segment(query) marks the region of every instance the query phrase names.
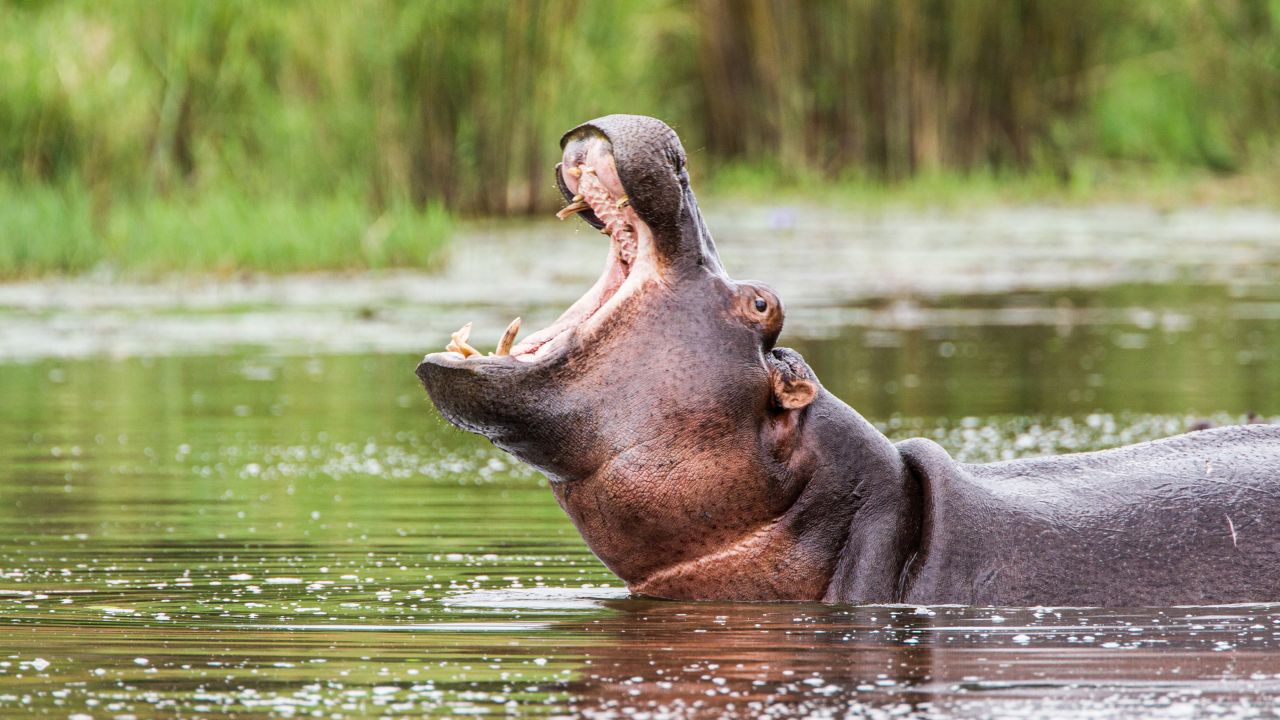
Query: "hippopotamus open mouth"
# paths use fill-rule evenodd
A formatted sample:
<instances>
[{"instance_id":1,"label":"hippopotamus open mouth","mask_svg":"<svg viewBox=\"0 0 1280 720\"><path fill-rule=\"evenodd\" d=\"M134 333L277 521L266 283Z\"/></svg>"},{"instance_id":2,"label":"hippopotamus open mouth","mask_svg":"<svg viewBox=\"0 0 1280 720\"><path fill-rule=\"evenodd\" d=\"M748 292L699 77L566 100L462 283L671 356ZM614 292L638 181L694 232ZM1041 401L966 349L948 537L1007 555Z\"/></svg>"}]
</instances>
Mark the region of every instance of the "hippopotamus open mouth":
<instances>
[{"instance_id":1,"label":"hippopotamus open mouth","mask_svg":"<svg viewBox=\"0 0 1280 720\"><path fill-rule=\"evenodd\" d=\"M612 144L600 127L629 127L633 124L650 125L647 118L626 118L612 117L584 125L563 136L564 159L556 168L556 182L569 204L556 215L562 219L578 215L611 240L604 271L597 282L550 326L534 333L513 346L520 319L515 320L503 335L494 353L485 358L469 344L469 326L456 333L447 351L473 362L506 362L496 358L509 357L516 361L530 363L548 359L569 347L574 334L588 335L645 282L659 278L661 260L656 248L653 229L638 213L620 175ZM670 174L675 178L679 170L673 161ZM677 163L684 163L682 153Z\"/></svg>"},{"instance_id":2,"label":"hippopotamus open mouth","mask_svg":"<svg viewBox=\"0 0 1280 720\"><path fill-rule=\"evenodd\" d=\"M823 389L798 352L774 346L785 319L781 301L767 286L728 278L690 188L683 148L672 129L656 119L613 114L584 124L564 135L556 180L568 204L560 216L577 215L609 237L608 259L600 279L553 324L515 344L518 321L504 334L494 355L483 356L469 344L469 326L455 333L447 351L425 356L416 372L441 415L545 472L553 492L595 554L636 592L673 598L935 603L1125 605L1280 599L1280 428L1228 428L1098 453L977 466L956 464L939 445L921 438L893 444L849 406Z\"/></svg>"}]
</instances>

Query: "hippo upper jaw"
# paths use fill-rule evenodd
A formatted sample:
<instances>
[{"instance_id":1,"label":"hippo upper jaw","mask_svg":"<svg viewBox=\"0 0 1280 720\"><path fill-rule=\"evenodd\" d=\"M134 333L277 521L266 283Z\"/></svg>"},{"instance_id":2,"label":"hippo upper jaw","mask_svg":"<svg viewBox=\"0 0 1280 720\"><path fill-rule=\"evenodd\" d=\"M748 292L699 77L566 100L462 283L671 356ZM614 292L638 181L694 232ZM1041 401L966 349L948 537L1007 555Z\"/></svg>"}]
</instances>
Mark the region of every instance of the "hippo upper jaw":
<instances>
[{"instance_id":1,"label":"hippo upper jaw","mask_svg":"<svg viewBox=\"0 0 1280 720\"><path fill-rule=\"evenodd\" d=\"M561 214L577 211L588 224L608 234L610 218L595 211L593 207L575 206L580 197L580 168L584 165L596 168L601 180L621 193L615 199L634 211L633 216L640 219L651 232L656 256L666 268L677 271L701 269L723 276L724 271L713 240L702 218L690 184L684 148L674 130L656 118L632 115L609 115L586 122L567 132L561 139L562 161L556 170L556 183L569 205Z\"/></svg>"}]
</instances>

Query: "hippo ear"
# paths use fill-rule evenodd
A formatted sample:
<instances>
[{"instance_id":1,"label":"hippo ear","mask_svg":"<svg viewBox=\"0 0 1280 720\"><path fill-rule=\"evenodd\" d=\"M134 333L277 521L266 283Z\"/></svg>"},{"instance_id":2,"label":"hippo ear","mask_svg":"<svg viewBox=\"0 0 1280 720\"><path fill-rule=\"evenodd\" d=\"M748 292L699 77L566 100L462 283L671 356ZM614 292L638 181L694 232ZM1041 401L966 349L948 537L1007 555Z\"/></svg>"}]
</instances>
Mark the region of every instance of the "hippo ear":
<instances>
[{"instance_id":1,"label":"hippo ear","mask_svg":"<svg viewBox=\"0 0 1280 720\"><path fill-rule=\"evenodd\" d=\"M774 374L773 379L773 385L774 399L777 406L784 409L793 410L803 408L812 402L817 396L817 385L810 380L797 380L787 381Z\"/></svg>"},{"instance_id":2,"label":"hippo ear","mask_svg":"<svg viewBox=\"0 0 1280 720\"><path fill-rule=\"evenodd\" d=\"M787 410L796 410L806 407L817 397L819 387L813 372L798 353L788 348L775 348L767 355L774 406Z\"/></svg>"}]
</instances>

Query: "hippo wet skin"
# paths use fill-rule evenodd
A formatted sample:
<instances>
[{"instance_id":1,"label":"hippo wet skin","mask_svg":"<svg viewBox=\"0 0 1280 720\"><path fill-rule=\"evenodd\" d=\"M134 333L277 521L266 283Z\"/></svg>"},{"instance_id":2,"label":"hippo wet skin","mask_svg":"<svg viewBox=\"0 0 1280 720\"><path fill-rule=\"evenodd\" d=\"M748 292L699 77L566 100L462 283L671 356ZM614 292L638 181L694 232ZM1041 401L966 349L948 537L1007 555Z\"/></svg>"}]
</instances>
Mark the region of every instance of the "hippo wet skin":
<instances>
[{"instance_id":1,"label":"hippo wet skin","mask_svg":"<svg viewBox=\"0 0 1280 720\"><path fill-rule=\"evenodd\" d=\"M1107 451L979 465L956 464L939 445L923 438L892 443L846 404L826 391L798 353L775 345L783 324L783 303L767 286L728 278L690 187L684 152L674 130L652 118L613 114L567 132L555 178L573 213L608 236L609 253L601 279L551 326L485 357L456 335L453 351L429 354L416 370L432 401L447 420L490 441L549 476L553 493L595 554L636 593L677 599L706 599L1107 606L1280 601L1280 426L1225 427Z\"/></svg>"}]
</instances>

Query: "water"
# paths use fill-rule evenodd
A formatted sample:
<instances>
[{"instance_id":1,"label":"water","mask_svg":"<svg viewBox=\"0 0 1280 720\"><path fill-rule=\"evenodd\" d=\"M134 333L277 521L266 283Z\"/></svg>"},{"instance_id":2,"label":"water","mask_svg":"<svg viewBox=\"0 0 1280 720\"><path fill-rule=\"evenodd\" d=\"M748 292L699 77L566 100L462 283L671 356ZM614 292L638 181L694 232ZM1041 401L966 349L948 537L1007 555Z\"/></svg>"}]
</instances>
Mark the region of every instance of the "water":
<instances>
[{"instance_id":1,"label":"water","mask_svg":"<svg viewBox=\"0 0 1280 720\"><path fill-rule=\"evenodd\" d=\"M312 301L279 290L309 286L297 278L262 289L223 285L224 302L191 300L181 312L146 307L178 290L139 286L99 298L93 281L11 289L0 323L10 341L0 368L0 715L45 714L60 717L466 715L633 717L917 717L1267 716L1280 712L1280 606L1140 609L885 607L662 602L633 597L589 554L538 475L436 417L411 376L416 359L465 314L501 318L519 301L551 313L561 294L483 302L488 280L462 281L478 250L462 250L453 274L440 279L353 280L357 300L322 299L338 280L317 278ZM969 461L1099 448L1173 434L1204 415L1228 423L1251 411L1280 416L1280 245L1248 215L1224 219L1220 234L1195 221L1174 226L1177 247L1156 256L1152 237L1123 228L1105 243L1106 215L1087 221L1063 214L1115 273L1096 283L1052 282L1052 258L1067 276L1090 262L1070 259L1052 224L1038 219L1008 245L1045 270L1038 279L997 278L959 251L877 291L844 289L839 271L819 272L829 304L789 266L767 273L781 232L797 247L823 243L830 216L753 219L756 235L721 241L725 257L782 288L791 308L787 335L828 385L896 439L926 434ZM878 268L911 268L912 242L892 252L866 246L845 250L851 262L881 255ZM453 283L450 303L433 305L411 290L422 283ZM922 219L919 227L950 227L959 243L977 226ZM529 286L560 287L537 272ZM512 242L501 231L475 244ZM1110 252L1134 256L1130 264L1107 261ZM356 338L325 339L357 327ZM946 287L926 293L923 277ZM1203 254L1213 242L1231 252Z\"/></svg>"}]
</instances>

